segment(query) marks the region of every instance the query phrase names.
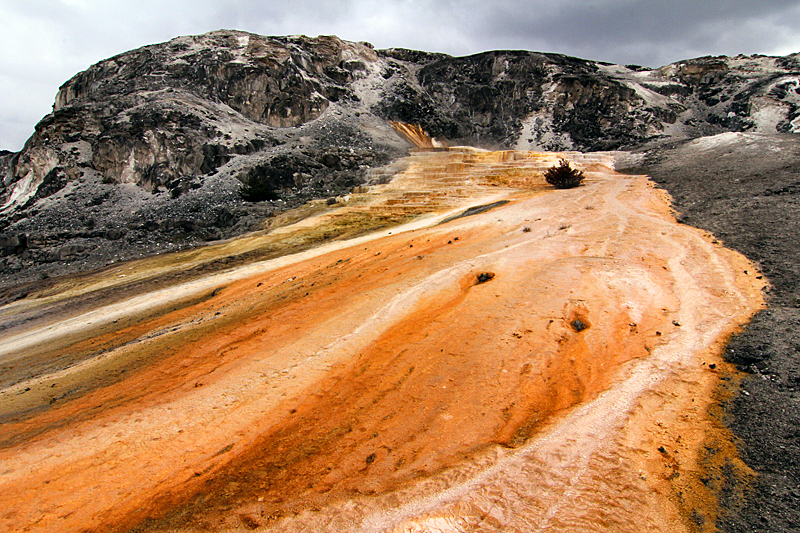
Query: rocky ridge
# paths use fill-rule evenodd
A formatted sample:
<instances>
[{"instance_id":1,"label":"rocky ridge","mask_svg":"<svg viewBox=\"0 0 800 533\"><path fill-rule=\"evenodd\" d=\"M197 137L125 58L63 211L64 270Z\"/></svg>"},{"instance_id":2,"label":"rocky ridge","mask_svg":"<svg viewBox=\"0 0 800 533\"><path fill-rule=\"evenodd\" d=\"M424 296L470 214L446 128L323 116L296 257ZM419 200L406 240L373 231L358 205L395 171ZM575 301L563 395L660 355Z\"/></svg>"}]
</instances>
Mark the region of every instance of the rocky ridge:
<instances>
[{"instance_id":1,"label":"rocky ridge","mask_svg":"<svg viewBox=\"0 0 800 533\"><path fill-rule=\"evenodd\" d=\"M0 287L7 288L46 277L95 268L118 260L193 246L263 228L263 220L278 211L315 199L340 196L381 174L378 169L404 153L409 145L390 128L389 120L417 124L433 136L448 143L527 150L612 150L729 131L794 132L800 129L800 63L797 56L709 57L680 62L657 69L606 64L559 55L520 51L492 51L462 58L402 49L374 50L370 44L347 42L334 37L265 37L227 29L144 47L98 63L65 83L57 93L53 112L43 119L20 153L0 153Z\"/></svg>"}]
</instances>

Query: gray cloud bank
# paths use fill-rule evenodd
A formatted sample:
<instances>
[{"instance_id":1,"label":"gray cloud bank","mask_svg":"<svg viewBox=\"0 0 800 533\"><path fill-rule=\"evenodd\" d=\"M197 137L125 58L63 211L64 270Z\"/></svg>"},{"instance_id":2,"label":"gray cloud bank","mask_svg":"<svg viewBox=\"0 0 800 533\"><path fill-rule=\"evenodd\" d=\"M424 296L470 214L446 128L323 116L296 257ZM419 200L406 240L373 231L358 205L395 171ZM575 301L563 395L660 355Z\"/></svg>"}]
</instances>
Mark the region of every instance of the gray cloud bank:
<instances>
[{"instance_id":1,"label":"gray cloud bank","mask_svg":"<svg viewBox=\"0 0 800 533\"><path fill-rule=\"evenodd\" d=\"M198 34L221 28L245 30L265 35L305 34L309 35L332 34L348 40L370 41L378 48L401 47L465 55L493 49L519 49L561 53L596 60L654 67L697 56L751 54L783 55L800 51L800 4L795 0L724 0L710 1L626 0L502 0L497 2L472 0L347 0L341 1L295 0L291 2L244 0L143 0L138 2L102 0L0 0L0 20L4 34L0 51L0 149L19 150L30 135L36 122L49 112L58 86L77 72L102 59L147 44L165 41L180 35Z\"/></svg>"}]
</instances>

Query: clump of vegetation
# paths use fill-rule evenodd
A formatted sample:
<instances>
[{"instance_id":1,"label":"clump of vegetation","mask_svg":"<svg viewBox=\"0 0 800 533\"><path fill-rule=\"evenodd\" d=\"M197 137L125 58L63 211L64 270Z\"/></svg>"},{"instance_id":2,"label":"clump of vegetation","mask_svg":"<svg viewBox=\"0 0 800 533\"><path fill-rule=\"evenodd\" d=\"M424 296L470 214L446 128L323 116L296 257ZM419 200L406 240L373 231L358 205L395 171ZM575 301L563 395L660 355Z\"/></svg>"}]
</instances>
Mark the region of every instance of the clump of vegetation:
<instances>
[{"instance_id":1,"label":"clump of vegetation","mask_svg":"<svg viewBox=\"0 0 800 533\"><path fill-rule=\"evenodd\" d=\"M238 192L244 201L252 202L270 201L279 199L278 191L295 185L294 175L298 170L298 162L289 155L283 154L277 156L266 162L249 169L245 176L238 177L244 183Z\"/></svg>"},{"instance_id":2,"label":"clump of vegetation","mask_svg":"<svg viewBox=\"0 0 800 533\"><path fill-rule=\"evenodd\" d=\"M557 188L562 189L574 188L580 185L584 178L583 172L572 168L566 159L560 158L558 166L551 167L545 171L544 175L547 182Z\"/></svg>"},{"instance_id":3,"label":"clump of vegetation","mask_svg":"<svg viewBox=\"0 0 800 533\"><path fill-rule=\"evenodd\" d=\"M248 202L259 202L267 200L278 200L278 195L272 188L270 183L266 180L254 178L250 178L247 182L243 184L239 191L239 193L242 199Z\"/></svg>"}]
</instances>

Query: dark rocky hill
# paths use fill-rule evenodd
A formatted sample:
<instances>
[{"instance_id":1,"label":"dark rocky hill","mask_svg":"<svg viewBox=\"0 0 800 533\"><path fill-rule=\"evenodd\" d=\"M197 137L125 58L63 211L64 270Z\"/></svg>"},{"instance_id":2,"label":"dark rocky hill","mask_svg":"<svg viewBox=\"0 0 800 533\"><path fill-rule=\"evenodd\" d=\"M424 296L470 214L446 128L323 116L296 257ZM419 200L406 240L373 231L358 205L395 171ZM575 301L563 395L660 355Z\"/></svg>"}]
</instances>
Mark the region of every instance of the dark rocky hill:
<instances>
[{"instance_id":1,"label":"dark rocky hill","mask_svg":"<svg viewBox=\"0 0 800 533\"><path fill-rule=\"evenodd\" d=\"M692 138L728 131L793 132L800 128L800 63L798 56L697 58L656 69L605 64L560 55L518 51L493 51L462 58L401 49L374 50L370 44L346 42L334 37L265 37L237 31L219 31L140 48L98 63L65 83L58 92L52 113L42 119L21 153L0 153L0 289L43 277L93 268L118 260L189 246L258 229L269 213L313 199L342 195L370 178L371 172L404 153L408 146L389 126L390 119L417 124L442 141L496 148L604 150L632 148L660 141Z\"/></svg>"}]
</instances>

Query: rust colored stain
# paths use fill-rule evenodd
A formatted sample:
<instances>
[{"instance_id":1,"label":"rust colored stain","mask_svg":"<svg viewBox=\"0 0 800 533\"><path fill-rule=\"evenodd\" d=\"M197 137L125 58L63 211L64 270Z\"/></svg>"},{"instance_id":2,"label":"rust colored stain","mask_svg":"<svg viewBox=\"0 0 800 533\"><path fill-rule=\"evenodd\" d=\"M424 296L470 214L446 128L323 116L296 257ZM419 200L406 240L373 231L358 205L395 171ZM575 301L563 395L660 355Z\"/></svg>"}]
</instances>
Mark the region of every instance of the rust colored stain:
<instances>
[{"instance_id":1,"label":"rust colored stain","mask_svg":"<svg viewBox=\"0 0 800 533\"><path fill-rule=\"evenodd\" d=\"M76 318L76 336L40 328L50 344L26 349L28 337L6 336L9 358L24 350L71 362L0 391L0 412L9 420L0 426L0 530L7 531L346 531L647 531L689 531L703 528L686 517L701 514L714 526L715 495L701 488L704 443L728 439L708 415L718 374L709 369L725 339L762 304L755 269L740 256L711 243L709 235L674 222L666 200L645 178L616 175L601 156L570 155L588 177L583 188L542 194L541 171L560 155L463 150L414 156L407 170L361 203L287 228L292 235L403 208L427 214L413 223L348 241L165 289L128 316L123 303L119 322ZM502 199L511 201L472 216L452 218L462 209ZM65 396L48 404L47 393L63 389Z\"/></svg>"}]
</instances>

